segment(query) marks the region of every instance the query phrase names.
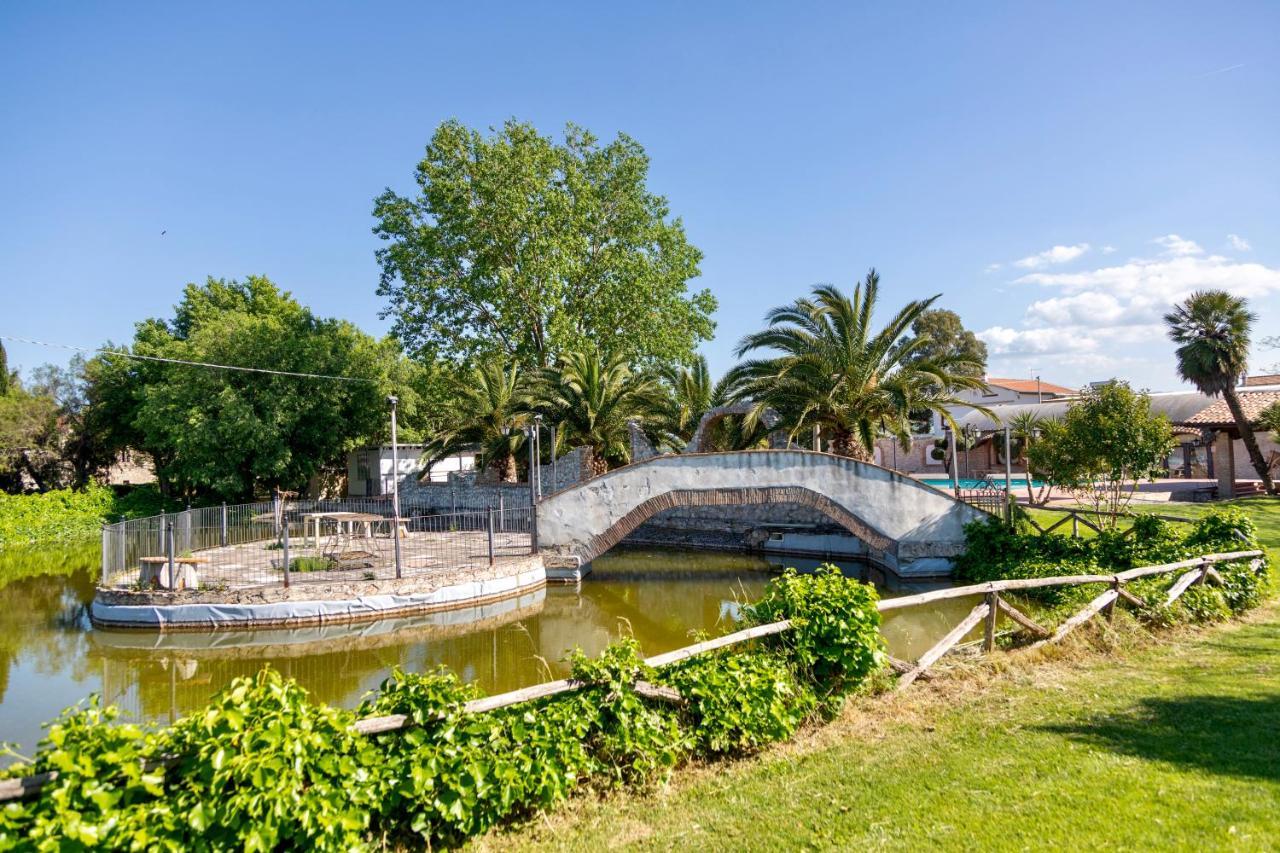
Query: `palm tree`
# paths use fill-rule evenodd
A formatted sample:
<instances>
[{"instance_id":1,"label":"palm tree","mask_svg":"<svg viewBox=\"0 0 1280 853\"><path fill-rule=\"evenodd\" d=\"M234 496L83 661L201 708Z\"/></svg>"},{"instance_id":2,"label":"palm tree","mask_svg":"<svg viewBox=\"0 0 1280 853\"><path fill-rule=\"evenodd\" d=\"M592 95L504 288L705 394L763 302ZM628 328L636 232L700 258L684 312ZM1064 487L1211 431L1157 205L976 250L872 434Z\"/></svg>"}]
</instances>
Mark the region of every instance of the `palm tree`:
<instances>
[{"instance_id":1,"label":"palm tree","mask_svg":"<svg viewBox=\"0 0 1280 853\"><path fill-rule=\"evenodd\" d=\"M594 349L562 354L556 366L544 371L537 393L539 410L546 412L552 422L559 424L561 437L571 445L587 445L593 449L592 474L597 476L616 466L630 461L630 421L649 425L662 416L665 400L661 383L652 376L633 372L621 356L604 357Z\"/></svg>"},{"instance_id":2,"label":"palm tree","mask_svg":"<svg viewBox=\"0 0 1280 853\"><path fill-rule=\"evenodd\" d=\"M744 337L735 351L739 357L756 350L777 350L781 356L746 360L730 371L728 380L733 398L755 403L746 419L749 425L771 407L782 417L779 427L787 430L793 440L808 434L817 425L830 439L832 452L870 462L876 437L883 433L896 437L905 449L911 445L911 412L936 411L953 429L957 427L946 406L966 405L989 414L989 410L953 396L956 390L985 388L971 361L960 355L944 355L932 360L919 357L929 340L926 335L903 341L912 324L938 297L912 301L898 311L882 329L873 329L872 318L878 297L879 279L873 268L850 299L833 285L815 286L812 296L769 311L765 330Z\"/></svg>"},{"instance_id":3,"label":"palm tree","mask_svg":"<svg viewBox=\"0 0 1280 853\"><path fill-rule=\"evenodd\" d=\"M713 384L704 355L697 355L690 366L668 366L658 372L668 394L663 409L652 430L655 446L673 452L682 452L695 434L702 418L710 411L730 403L725 376ZM752 431L742 430L741 415L726 415L713 425L707 439L707 446L722 449L745 449L756 445L767 439L768 429L762 424Z\"/></svg>"},{"instance_id":4,"label":"palm tree","mask_svg":"<svg viewBox=\"0 0 1280 853\"><path fill-rule=\"evenodd\" d=\"M705 357L698 354L690 366L670 365L660 370L658 374L666 387L667 395L660 420L655 425L659 444L672 450L679 451L691 440L704 414L724 402L721 385L712 382Z\"/></svg>"},{"instance_id":5,"label":"palm tree","mask_svg":"<svg viewBox=\"0 0 1280 853\"><path fill-rule=\"evenodd\" d=\"M1016 461L1024 466L1028 503L1036 503L1032 482L1033 475L1029 461L1028 452L1034 441L1038 438L1041 426L1041 418L1035 411L1027 410L1019 413L1008 421L1008 426L1016 447Z\"/></svg>"},{"instance_id":6,"label":"palm tree","mask_svg":"<svg viewBox=\"0 0 1280 853\"><path fill-rule=\"evenodd\" d=\"M1176 344L1177 367L1180 377L1196 386L1201 392L1212 397L1222 396L1235 422L1251 461L1267 492L1275 492L1269 470L1235 389L1238 378L1245 373L1250 342L1250 330L1256 316L1246 308L1246 301L1221 290L1196 291L1165 316L1169 336Z\"/></svg>"},{"instance_id":7,"label":"palm tree","mask_svg":"<svg viewBox=\"0 0 1280 853\"><path fill-rule=\"evenodd\" d=\"M429 460L433 462L464 449L479 448L478 467L482 470L493 470L503 482L517 481L517 459L526 439L521 429L531 421L529 384L515 363L507 366L497 359L492 359L462 374L452 382L456 428L441 435L427 444L425 450Z\"/></svg>"}]
</instances>

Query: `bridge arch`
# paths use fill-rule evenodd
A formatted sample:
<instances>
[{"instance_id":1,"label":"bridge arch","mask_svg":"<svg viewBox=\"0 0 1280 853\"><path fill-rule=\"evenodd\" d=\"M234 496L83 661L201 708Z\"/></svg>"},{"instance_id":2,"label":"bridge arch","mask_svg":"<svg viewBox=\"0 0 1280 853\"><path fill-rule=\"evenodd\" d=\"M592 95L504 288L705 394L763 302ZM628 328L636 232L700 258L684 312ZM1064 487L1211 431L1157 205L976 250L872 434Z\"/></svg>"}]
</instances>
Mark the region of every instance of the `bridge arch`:
<instances>
[{"instance_id":1,"label":"bridge arch","mask_svg":"<svg viewBox=\"0 0 1280 853\"><path fill-rule=\"evenodd\" d=\"M986 513L904 475L876 465L826 453L798 450L758 450L657 457L615 470L548 497L537 506L540 545L549 551L575 555L586 563L608 550L656 513L679 507L798 503L818 510L868 544L874 559L903 575L933 575L949 573L951 559L964 550L964 524L990 516Z\"/></svg>"}]
</instances>

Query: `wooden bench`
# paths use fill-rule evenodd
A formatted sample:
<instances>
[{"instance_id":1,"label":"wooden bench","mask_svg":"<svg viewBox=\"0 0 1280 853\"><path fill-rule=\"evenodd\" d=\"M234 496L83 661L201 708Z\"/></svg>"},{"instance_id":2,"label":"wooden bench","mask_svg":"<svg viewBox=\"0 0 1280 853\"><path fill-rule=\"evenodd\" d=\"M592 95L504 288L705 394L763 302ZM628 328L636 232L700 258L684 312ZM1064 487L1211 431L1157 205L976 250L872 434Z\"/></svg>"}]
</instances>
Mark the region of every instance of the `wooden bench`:
<instances>
[{"instance_id":1,"label":"wooden bench","mask_svg":"<svg viewBox=\"0 0 1280 853\"><path fill-rule=\"evenodd\" d=\"M173 578L170 577L169 558L162 556L140 557L140 567L139 584L144 588L185 589L199 589L199 580L196 566L209 563L209 559L198 557L173 557Z\"/></svg>"}]
</instances>

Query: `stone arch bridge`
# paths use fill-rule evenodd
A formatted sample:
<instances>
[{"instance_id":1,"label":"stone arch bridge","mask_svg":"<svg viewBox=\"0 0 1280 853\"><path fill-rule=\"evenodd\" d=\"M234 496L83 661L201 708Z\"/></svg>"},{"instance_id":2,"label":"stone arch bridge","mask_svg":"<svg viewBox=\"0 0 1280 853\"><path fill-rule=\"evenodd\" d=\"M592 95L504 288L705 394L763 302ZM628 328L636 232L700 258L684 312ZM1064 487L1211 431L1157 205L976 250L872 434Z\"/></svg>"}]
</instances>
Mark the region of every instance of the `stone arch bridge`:
<instances>
[{"instance_id":1,"label":"stone arch bridge","mask_svg":"<svg viewBox=\"0 0 1280 853\"><path fill-rule=\"evenodd\" d=\"M541 549L589 562L609 549L658 512L678 507L801 504L817 509L867 544L872 559L903 576L934 576L951 572L951 559L964 551L964 524L991 516L938 490L889 469L831 454L799 450L757 450L663 456L628 465L546 497L537 507L538 538Z\"/></svg>"}]
</instances>

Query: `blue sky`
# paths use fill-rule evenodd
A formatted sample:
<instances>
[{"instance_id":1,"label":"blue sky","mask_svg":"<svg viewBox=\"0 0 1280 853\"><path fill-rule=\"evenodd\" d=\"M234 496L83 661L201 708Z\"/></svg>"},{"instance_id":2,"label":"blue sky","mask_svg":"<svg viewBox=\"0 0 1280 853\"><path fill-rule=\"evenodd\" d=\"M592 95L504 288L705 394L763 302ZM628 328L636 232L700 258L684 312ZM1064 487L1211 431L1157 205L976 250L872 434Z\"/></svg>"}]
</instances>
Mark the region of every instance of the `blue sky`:
<instances>
[{"instance_id":1,"label":"blue sky","mask_svg":"<svg viewBox=\"0 0 1280 853\"><path fill-rule=\"evenodd\" d=\"M1032 376L1072 385L1117 375L1153 389L1178 387L1158 317L1169 303L1197 286L1224 286L1249 297L1260 316L1257 335L1280 334L1280 4L1045 4L631 4L610 10L603 4L5 4L0 10L0 334L88 346L129 339L134 320L168 314L184 282L266 273L316 310L382 332L370 208L383 187L410 190L413 169L432 130L447 117L483 128L517 116L550 133L572 120L607 138L622 130L642 142L652 159L651 188L667 196L705 256L699 281L720 298L717 338L703 347L717 372L731 364L731 347L768 309L828 280L849 288L872 264L880 270L886 307L935 292L990 344L992 375ZM7 342L11 361L27 368L67 353ZM1280 361L1280 351L1257 352L1257 367Z\"/></svg>"}]
</instances>

